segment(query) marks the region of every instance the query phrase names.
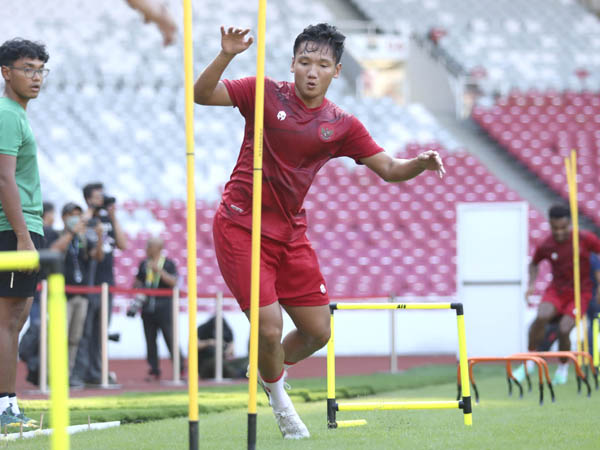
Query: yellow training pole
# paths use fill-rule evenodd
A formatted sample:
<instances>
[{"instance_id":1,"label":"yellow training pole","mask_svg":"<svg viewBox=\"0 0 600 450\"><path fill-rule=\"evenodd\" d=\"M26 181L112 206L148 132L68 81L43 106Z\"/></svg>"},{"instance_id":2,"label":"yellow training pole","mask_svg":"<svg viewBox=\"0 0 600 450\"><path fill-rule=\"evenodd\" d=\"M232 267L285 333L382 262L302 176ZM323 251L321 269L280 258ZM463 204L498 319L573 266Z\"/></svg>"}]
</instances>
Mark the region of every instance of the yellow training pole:
<instances>
[{"instance_id":1,"label":"yellow training pole","mask_svg":"<svg viewBox=\"0 0 600 450\"><path fill-rule=\"evenodd\" d=\"M257 378L259 314L261 227L263 145L264 109L264 80L266 20L266 0L259 0L258 21L256 80L255 116L254 131L254 147L253 199L252 216L252 248L251 271L251 296L250 311L249 388L247 438L247 446L249 450L256 449Z\"/></svg>"},{"instance_id":2,"label":"yellow training pole","mask_svg":"<svg viewBox=\"0 0 600 450\"><path fill-rule=\"evenodd\" d=\"M598 341L598 335L600 332L599 320L600 314L598 314L593 320L593 364L597 369L600 364L600 352L598 346L599 342Z\"/></svg>"},{"instance_id":3,"label":"yellow training pole","mask_svg":"<svg viewBox=\"0 0 600 450\"><path fill-rule=\"evenodd\" d=\"M565 158L565 162L568 186L569 190L569 200L571 213L572 225L573 257L574 293L575 305L576 339L576 347L577 351L582 351L581 333L580 284L579 249L579 229L578 218L576 178L576 154L573 149L569 158ZM582 361L581 356L578 355L578 362L581 366Z\"/></svg>"},{"instance_id":4,"label":"yellow training pole","mask_svg":"<svg viewBox=\"0 0 600 450\"><path fill-rule=\"evenodd\" d=\"M199 448L198 411L198 367L197 354L198 350L197 337L197 313L196 230L196 209L195 186L194 178L195 174L193 88L193 57L192 34L192 9L191 0L183 0L184 30L184 61L185 83L185 115L187 191L187 251L188 327L189 331L188 354L188 374L189 450L195 450Z\"/></svg>"},{"instance_id":5,"label":"yellow training pole","mask_svg":"<svg viewBox=\"0 0 600 450\"><path fill-rule=\"evenodd\" d=\"M472 425L472 406L470 392L470 382L468 372L468 364L466 344L466 334L465 329L463 308L461 304L459 309L457 307L457 323L458 333L459 355L459 361L463 401L464 423L467 427Z\"/></svg>"},{"instance_id":6,"label":"yellow training pole","mask_svg":"<svg viewBox=\"0 0 600 450\"><path fill-rule=\"evenodd\" d=\"M48 285L49 299L48 303L51 325L49 329L49 337L50 359L49 363L50 375L51 425L53 429L51 440L53 450L67 450L70 444L67 429L69 423L68 404L68 362L66 310L65 281L62 273L53 273L48 276Z\"/></svg>"}]
</instances>

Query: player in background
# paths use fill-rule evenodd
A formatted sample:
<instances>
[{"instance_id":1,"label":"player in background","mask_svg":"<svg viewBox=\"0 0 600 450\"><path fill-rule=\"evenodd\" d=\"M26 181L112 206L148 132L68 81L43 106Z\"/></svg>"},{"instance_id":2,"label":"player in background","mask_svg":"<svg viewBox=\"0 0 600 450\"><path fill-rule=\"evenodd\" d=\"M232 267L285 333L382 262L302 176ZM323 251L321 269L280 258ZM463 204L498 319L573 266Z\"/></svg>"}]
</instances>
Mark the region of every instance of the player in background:
<instances>
[{"instance_id":1,"label":"player in background","mask_svg":"<svg viewBox=\"0 0 600 450\"><path fill-rule=\"evenodd\" d=\"M536 249L532 260L529 266L529 283L526 295L526 300L529 304L529 297L533 294L540 262L547 259L552 267L553 279L544 292L536 317L529 329L528 351L537 351L544 338L546 327L551 320L558 320L558 329L559 351L571 351L570 333L575 324L575 313L573 271L573 245L570 212L568 207L561 205L554 205L549 210L549 220L551 232ZM600 252L600 239L591 232L583 230L579 232L580 249L579 256L581 287L581 315L586 312L593 295L593 288L590 265L590 254ZM565 384L568 379L568 364L566 359L562 359L553 377L553 384ZM524 366L520 365L514 373L517 380L522 381L525 376ZM527 361L527 371L535 369L532 361Z\"/></svg>"},{"instance_id":2,"label":"player in background","mask_svg":"<svg viewBox=\"0 0 600 450\"><path fill-rule=\"evenodd\" d=\"M395 159L376 144L359 120L324 97L331 81L339 76L345 36L328 23L304 28L295 40L291 61L294 82L280 82L267 78L265 84L260 303L259 347L258 364L261 382L267 393L280 430L286 439L309 438L309 432L297 414L288 395L284 390L285 368L306 358L325 345L330 337L329 297L316 255L305 234L307 224L303 201L318 170L332 158L346 156L367 167L389 183L408 180L428 169L443 175L444 170L439 153L427 151L412 159ZM213 230L217 258L222 275L243 311L249 315L250 289L253 147L255 96L255 77L221 81L223 72L237 54L244 52L253 42L248 29L221 28L221 51L203 71L194 86L195 103L237 107L246 120L244 137L237 163L223 193L222 201L215 216ZM282 341L282 306L297 326Z\"/></svg>"}]
</instances>

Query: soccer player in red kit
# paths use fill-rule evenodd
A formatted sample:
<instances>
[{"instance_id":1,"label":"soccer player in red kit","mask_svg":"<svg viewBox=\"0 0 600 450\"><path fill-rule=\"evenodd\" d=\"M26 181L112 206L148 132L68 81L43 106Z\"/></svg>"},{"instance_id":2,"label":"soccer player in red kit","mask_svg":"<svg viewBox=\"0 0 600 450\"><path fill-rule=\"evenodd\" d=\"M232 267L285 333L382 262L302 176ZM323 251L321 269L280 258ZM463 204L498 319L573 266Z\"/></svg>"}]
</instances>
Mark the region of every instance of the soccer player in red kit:
<instances>
[{"instance_id":1,"label":"soccer player in red kit","mask_svg":"<svg viewBox=\"0 0 600 450\"><path fill-rule=\"evenodd\" d=\"M295 40L291 65L294 82L279 82L266 78L265 83L260 301L259 349L258 362L261 382L267 393L280 430L286 439L309 438L309 432L298 416L284 388L285 368L309 356L328 342L330 331L329 300L325 281L320 271L316 255L305 234L307 225L303 201L318 170L331 158L347 156L368 167L386 181L395 182L407 180L426 170L437 171L441 177L444 171L440 156L434 151L427 151L410 160L392 158L375 143L360 121L324 97L332 79L339 77L345 37L331 25L320 24L306 28ZM195 103L237 107L246 120L244 137L237 163L225 188L221 203L215 216L213 230L217 258L222 275L244 312L249 315L250 290L251 237L255 77L232 80L221 80L222 74L235 55L246 50L253 42L248 29L221 28L221 51L202 73L194 85ZM297 326L282 341L282 306Z\"/></svg>"},{"instance_id":2,"label":"soccer player in red kit","mask_svg":"<svg viewBox=\"0 0 600 450\"><path fill-rule=\"evenodd\" d=\"M525 299L529 302L529 296L533 294L535 281L537 277L539 263L545 259L551 263L553 279L546 289L538 308L537 316L529 329L529 351L536 351L543 340L547 324L554 319L559 319L558 328L559 350L564 351L571 351L570 333L575 324L575 312L573 272L573 246L570 213L568 206L556 205L549 209L549 218L551 233L536 249L532 260L529 266L529 284ZM581 295L580 316L584 315L593 296L593 285L591 277L590 254L600 252L600 239L591 232L582 230L579 234L580 249L579 254ZM568 374L568 364L565 358L558 367L553 379L554 384L563 384L567 382ZM514 372L517 379L522 380L525 375L523 365ZM534 368L532 364L527 366L528 371Z\"/></svg>"}]
</instances>

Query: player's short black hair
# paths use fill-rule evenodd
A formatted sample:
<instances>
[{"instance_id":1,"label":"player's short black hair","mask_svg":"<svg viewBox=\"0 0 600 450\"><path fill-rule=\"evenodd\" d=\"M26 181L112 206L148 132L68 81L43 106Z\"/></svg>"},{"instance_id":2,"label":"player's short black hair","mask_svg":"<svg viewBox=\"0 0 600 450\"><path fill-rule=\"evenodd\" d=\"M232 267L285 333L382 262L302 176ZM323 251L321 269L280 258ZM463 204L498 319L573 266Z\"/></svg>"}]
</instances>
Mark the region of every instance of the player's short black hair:
<instances>
[{"instance_id":1,"label":"player's short black hair","mask_svg":"<svg viewBox=\"0 0 600 450\"><path fill-rule=\"evenodd\" d=\"M22 58L28 58L41 60L45 63L49 60L49 55L44 44L40 42L35 42L20 38L14 38L3 43L0 47L0 66L10 66L16 61Z\"/></svg>"},{"instance_id":2,"label":"player's short black hair","mask_svg":"<svg viewBox=\"0 0 600 450\"><path fill-rule=\"evenodd\" d=\"M570 210L568 206L561 204L555 204L550 207L548 214L550 219L553 219L570 218L571 214L570 215Z\"/></svg>"},{"instance_id":3,"label":"player's short black hair","mask_svg":"<svg viewBox=\"0 0 600 450\"><path fill-rule=\"evenodd\" d=\"M316 25L310 25L303 30L297 37L294 43L293 52L294 56L295 56L300 46L304 43L312 42L318 44L325 44L331 47L334 53L336 64L340 62L344 49L345 36L334 26L326 23L321 23ZM311 51L309 48L307 51Z\"/></svg>"},{"instance_id":4,"label":"player's short black hair","mask_svg":"<svg viewBox=\"0 0 600 450\"><path fill-rule=\"evenodd\" d=\"M92 196L92 192L99 189L104 189L103 183L99 182L94 182L96 183L90 183L84 186L83 191L83 195L85 200L87 201Z\"/></svg>"}]
</instances>

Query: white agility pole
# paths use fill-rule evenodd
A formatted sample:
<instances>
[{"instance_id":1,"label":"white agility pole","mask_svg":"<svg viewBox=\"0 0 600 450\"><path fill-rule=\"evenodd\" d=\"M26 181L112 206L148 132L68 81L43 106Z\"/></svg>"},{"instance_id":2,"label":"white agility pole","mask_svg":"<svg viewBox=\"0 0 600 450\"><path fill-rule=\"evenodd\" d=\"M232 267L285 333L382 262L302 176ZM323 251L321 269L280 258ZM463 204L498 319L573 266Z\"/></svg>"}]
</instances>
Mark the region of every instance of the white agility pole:
<instances>
[{"instance_id":1,"label":"white agility pole","mask_svg":"<svg viewBox=\"0 0 600 450\"><path fill-rule=\"evenodd\" d=\"M398 372L397 358L396 341L396 315L394 310L390 310L390 373L394 374ZM396 296L392 295L388 298L391 303L395 303L395 297Z\"/></svg>"},{"instance_id":2,"label":"white agility pole","mask_svg":"<svg viewBox=\"0 0 600 450\"><path fill-rule=\"evenodd\" d=\"M223 331L223 296L222 292L218 292L216 296L215 309L215 382L223 382L223 352L224 348Z\"/></svg>"},{"instance_id":3,"label":"white agility pole","mask_svg":"<svg viewBox=\"0 0 600 450\"><path fill-rule=\"evenodd\" d=\"M47 349L48 351L47 342L48 334L47 322L48 314L47 316L48 296L48 284L47 280L41 280L40 307L40 330L39 353L39 387L41 393L47 393L48 389L47 380L48 382L47 372L48 366Z\"/></svg>"},{"instance_id":4,"label":"white agility pole","mask_svg":"<svg viewBox=\"0 0 600 450\"><path fill-rule=\"evenodd\" d=\"M101 354L101 387L109 387L108 372L108 308L109 288L108 283L102 283L101 288L101 303L100 326Z\"/></svg>"}]
</instances>

